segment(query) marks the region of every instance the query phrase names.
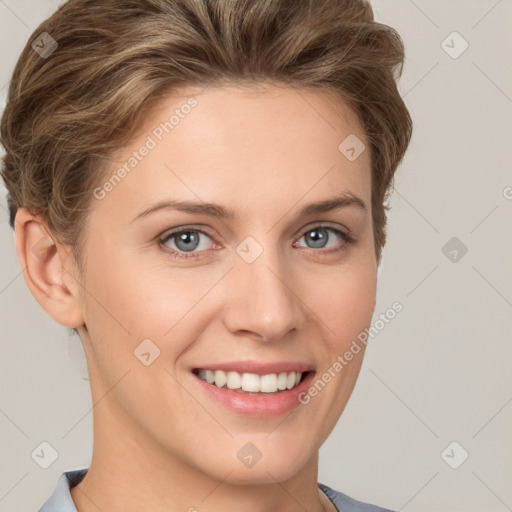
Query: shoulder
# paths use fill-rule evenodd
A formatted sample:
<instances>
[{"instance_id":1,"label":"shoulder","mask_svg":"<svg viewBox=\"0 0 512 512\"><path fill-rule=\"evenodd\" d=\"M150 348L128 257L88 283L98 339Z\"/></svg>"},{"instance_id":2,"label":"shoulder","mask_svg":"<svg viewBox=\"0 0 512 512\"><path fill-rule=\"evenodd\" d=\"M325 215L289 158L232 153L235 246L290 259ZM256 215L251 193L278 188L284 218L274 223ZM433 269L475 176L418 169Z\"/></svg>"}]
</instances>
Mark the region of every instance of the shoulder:
<instances>
[{"instance_id":1,"label":"shoulder","mask_svg":"<svg viewBox=\"0 0 512 512\"><path fill-rule=\"evenodd\" d=\"M83 478L89 468L83 468L62 473L53 492L46 502L42 506L37 512L77 512L76 508L72 499L70 491L71 487L79 483Z\"/></svg>"},{"instance_id":2,"label":"shoulder","mask_svg":"<svg viewBox=\"0 0 512 512\"><path fill-rule=\"evenodd\" d=\"M353 498L343 493L334 490L326 485L319 483L318 485L323 492L325 493L338 509L339 511L348 512L393 512L392 510L356 500Z\"/></svg>"}]
</instances>

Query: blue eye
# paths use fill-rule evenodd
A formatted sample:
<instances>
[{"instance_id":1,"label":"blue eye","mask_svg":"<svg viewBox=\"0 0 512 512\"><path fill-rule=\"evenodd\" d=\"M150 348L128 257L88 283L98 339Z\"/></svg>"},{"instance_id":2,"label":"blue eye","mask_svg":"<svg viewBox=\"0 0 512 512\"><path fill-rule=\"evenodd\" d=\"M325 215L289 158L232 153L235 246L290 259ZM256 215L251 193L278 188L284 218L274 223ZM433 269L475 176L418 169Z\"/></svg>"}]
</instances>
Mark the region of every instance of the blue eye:
<instances>
[{"instance_id":1,"label":"blue eye","mask_svg":"<svg viewBox=\"0 0 512 512\"><path fill-rule=\"evenodd\" d=\"M210 236L201 230L189 228L181 228L167 234L158 242L160 246L166 246L162 250L170 254L172 258L181 259L194 259L200 257L200 253L205 251L208 245L207 243L203 250L195 251L201 244L201 239L203 236L211 240ZM337 248L323 251L313 251L321 254L326 253L331 254L345 249L351 244L355 243L356 239L350 234L330 226L319 225L305 231L302 235L299 240L305 237L312 246L308 246L309 249L325 249L326 243L330 238L329 233L335 235L343 241ZM294 242L293 247L305 247L298 245L298 242ZM168 246L171 240L175 248Z\"/></svg>"},{"instance_id":2,"label":"blue eye","mask_svg":"<svg viewBox=\"0 0 512 512\"><path fill-rule=\"evenodd\" d=\"M330 238L326 233L333 233L344 241L341 247L327 252L336 252L343 249L348 245L355 242L355 240L351 235L333 227L320 225L306 231L301 238L307 237L306 238L313 243L313 249L319 248L322 249L326 247L325 242ZM297 242L292 245L297 248Z\"/></svg>"},{"instance_id":3,"label":"blue eye","mask_svg":"<svg viewBox=\"0 0 512 512\"><path fill-rule=\"evenodd\" d=\"M172 232L165 236L165 238L161 239L159 243L167 246L167 242L171 240L175 240L174 244L178 250L172 248L164 250L170 253L173 257L185 259L196 258L197 254L193 253L189 255L189 253L197 248L201 237L200 235L204 235L205 237L210 238L207 234L200 230L194 229L182 229L177 231Z\"/></svg>"}]
</instances>

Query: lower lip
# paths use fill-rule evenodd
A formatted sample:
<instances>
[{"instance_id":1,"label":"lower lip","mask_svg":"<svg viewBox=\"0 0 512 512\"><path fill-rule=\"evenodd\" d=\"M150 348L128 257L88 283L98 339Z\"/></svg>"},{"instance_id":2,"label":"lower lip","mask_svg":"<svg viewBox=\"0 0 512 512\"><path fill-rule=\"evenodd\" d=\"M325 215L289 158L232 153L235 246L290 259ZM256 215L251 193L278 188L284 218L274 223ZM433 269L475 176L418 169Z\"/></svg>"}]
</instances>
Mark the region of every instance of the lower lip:
<instances>
[{"instance_id":1,"label":"lower lip","mask_svg":"<svg viewBox=\"0 0 512 512\"><path fill-rule=\"evenodd\" d=\"M289 390L284 390L274 394L243 394L225 387L221 388L202 380L194 374L192 374L193 378L208 397L218 402L233 412L246 416L258 417L262 418L280 416L289 413L298 406L302 404L299 399L299 395L307 391L316 372L311 371L306 376L297 386Z\"/></svg>"}]
</instances>

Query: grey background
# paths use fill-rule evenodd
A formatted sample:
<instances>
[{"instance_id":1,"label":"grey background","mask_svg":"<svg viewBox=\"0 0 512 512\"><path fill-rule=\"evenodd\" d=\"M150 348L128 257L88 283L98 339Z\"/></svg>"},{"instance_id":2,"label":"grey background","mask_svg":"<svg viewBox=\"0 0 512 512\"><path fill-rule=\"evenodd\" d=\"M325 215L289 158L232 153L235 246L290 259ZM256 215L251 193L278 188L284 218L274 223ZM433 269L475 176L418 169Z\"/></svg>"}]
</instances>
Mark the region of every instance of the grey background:
<instances>
[{"instance_id":1,"label":"grey background","mask_svg":"<svg viewBox=\"0 0 512 512\"><path fill-rule=\"evenodd\" d=\"M357 498L407 512L504 512L512 510L512 378L510 370L512 351L512 187L510 146L512 142L512 0L372 0L378 21L394 26L405 40L407 59L400 89L414 120L414 135L408 154L398 172L389 215L389 236L379 277L375 320L398 300L404 309L371 340L355 391L334 432L321 449L319 481ZM36 510L49 496L62 472L88 466L92 447L92 405L79 342L67 338L66 331L45 313L27 289L14 248L14 235L8 224L3 187L0 206L1 263L0 268L1 369L0 412L0 512ZM0 93L3 98L15 61L32 32L60 3L55 0L0 0ZM47 469L40 468L30 455L44 440L58 451L58 459ZM455 261L444 246L454 236L469 249ZM456 30L470 46L456 59L444 51L458 52L462 42L450 35ZM462 449L470 455L457 470L449 466L461 461ZM454 450L443 451L455 440L458 444Z\"/></svg>"}]
</instances>

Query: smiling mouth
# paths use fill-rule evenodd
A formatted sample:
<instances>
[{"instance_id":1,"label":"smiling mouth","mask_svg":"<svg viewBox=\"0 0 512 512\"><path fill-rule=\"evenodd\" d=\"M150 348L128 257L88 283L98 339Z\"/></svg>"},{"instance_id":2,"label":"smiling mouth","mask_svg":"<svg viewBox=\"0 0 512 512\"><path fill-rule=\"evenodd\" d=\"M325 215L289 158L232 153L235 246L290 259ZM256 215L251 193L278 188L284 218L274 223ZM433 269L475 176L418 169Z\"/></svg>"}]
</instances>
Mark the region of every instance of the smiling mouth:
<instances>
[{"instance_id":1,"label":"smiling mouth","mask_svg":"<svg viewBox=\"0 0 512 512\"><path fill-rule=\"evenodd\" d=\"M263 375L259 375L252 373L240 373L235 371L207 370L196 368L192 373L201 380L209 384L220 388L229 389L242 394L267 395L274 395L294 388L302 382L311 371L299 372L293 371L289 372L271 373Z\"/></svg>"}]
</instances>

